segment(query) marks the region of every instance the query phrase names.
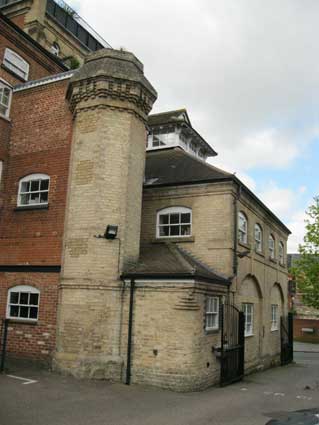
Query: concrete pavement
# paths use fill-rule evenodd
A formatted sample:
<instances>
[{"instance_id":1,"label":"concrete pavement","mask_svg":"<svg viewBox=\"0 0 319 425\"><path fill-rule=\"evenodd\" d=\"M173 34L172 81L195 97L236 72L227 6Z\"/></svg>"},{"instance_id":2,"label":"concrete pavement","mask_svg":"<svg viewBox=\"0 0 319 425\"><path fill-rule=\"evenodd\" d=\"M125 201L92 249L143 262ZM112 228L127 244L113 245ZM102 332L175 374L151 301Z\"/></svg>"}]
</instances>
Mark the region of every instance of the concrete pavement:
<instances>
[{"instance_id":1,"label":"concrete pavement","mask_svg":"<svg viewBox=\"0 0 319 425\"><path fill-rule=\"evenodd\" d=\"M34 384L4 375L0 376L0 425L151 425L264 425L272 419L281 418L291 411L319 407L319 354L313 353L304 358L302 353L298 353L297 364L273 369L247 377L244 381L225 388L213 388L202 393L180 394L148 387L114 384L98 381L79 381L70 377L65 377L42 371L26 369L20 370L12 370L10 374L36 381Z\"/></svg>"}]
</instances>

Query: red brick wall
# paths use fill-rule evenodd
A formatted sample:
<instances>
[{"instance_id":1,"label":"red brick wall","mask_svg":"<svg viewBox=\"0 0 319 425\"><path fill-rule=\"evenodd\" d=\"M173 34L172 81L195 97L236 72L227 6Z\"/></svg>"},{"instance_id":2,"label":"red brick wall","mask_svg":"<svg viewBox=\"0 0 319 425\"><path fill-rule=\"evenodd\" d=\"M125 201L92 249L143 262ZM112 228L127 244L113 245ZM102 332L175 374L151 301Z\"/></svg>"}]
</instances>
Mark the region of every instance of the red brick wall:
<instances>
[{"instance_id":1,"label":"red brick wall","mask_svg":"<svg viewBox=\"0 0 319 425\"><path fill-rule=\"evenodd\" d=\"M68 80L14 93L11 111L12 124L9 153L8 171L4 183L5 191L4 198L4 204L0 217L0 264L8 264L59 265L61 261L61 253L63 233L70 149L72 129L72 118L65 97ZM16 209L19 181L22 177L34 173L42 173L50 176L49 209L20 211Z\"/></svg>"},{"instance_id":2,"label":"red brick wall","mask_svg":"<svg viewBox=\"0 0 319 425\"><path fill-rule=\"evenodd\" d=\"M33 80L62 72L66 70L60 66L60 65L35 46L33 42L29 41L8 24L0 17L0 63L2 63L4 52L7 47L13 50L29 63L30 67L29 74L29 80ZM0 78L2 78L11 84L14 85L23 83L24 81L15 75L0 66Z\"/></svg>"},{"instance_id":3,"label":"red brick wall","mask_svg":"<svg viewBox=\"0 0 319 425\"><path fill-rule=\"evenodd\" d=\"M319 342L319 317L317 320L313 319L303 319L296 317L294 319L294 337L296 340L308 342ZM302 331L303 328L315 329L313 333L310 333Z\"/></svg>"},{"instance_id":4,"label":"red brick wall","mask_svg":"<svg viewBox=\"0 0 319 425\"><path fill-rule=\"evenodd\" d=\"M5 162L6 171L2 188L3 206L0 210L0 265L61 265L61 259L69 163L72 132L72 118L65 96L69 81L64 80L13 94L11 113L11 128L8 152ZM19 356L49 361L55 346L56 322L56 315L58 296L59 273L21 273L0 273L0 318L5 317L8 288L17 285L32 285L40 290L40 316L37 324L16 322L10 325L8 348L10 353ZM19 180L27 174L42 173L50 175L49 209L20 211L16 209Z\"/></svg>"},{"instance_id":5,"label":"red brick wall","mask_svg":"<svg viewBox=\"0 0 319 425\"><path fill-rule=\"evenodd\" d=\"M59 274L49 273L0 273L0 318L4 318L6 314L6 302L2 302L7 299L8 289L17 285L30 285L36 287L40 292L40 300L39 313L37 322L10 321L8 335L8 353L12 355L49 362L52 354L55 348L57 307Z\"/></svg>"}]
</instances>

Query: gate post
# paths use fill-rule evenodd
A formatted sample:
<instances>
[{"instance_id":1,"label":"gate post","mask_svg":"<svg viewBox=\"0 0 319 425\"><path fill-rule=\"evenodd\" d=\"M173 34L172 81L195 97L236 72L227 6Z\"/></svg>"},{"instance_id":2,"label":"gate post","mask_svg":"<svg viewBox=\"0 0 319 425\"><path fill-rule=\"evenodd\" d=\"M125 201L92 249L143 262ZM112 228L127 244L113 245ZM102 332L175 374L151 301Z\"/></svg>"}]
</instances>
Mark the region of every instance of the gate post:
<instances>
[{"instance_id":1,"label":"gate post","mask_svg":"<svg viewBox=\"0 0 319 425\"><path fill-rule=\"evenodd\" d=\"M0 373L2 373L4 372L5 364L6 351L7 341L7 335L8 329L9 319L4 319L3 322L3 328L2 343L1 358L0 369Z\"/></svg>"},{"instance_id":2,"label":"gate post","mask_svg":"<svg viewBox=\"0 0 319 425\"><path fill-rule=\"evenodd\" d=\"M288 334L290 353L290 362L294 361L293 360L294 355L293 354L293 313L289 312L291 313L288 313Z\"/></svg>"}]
</instances>

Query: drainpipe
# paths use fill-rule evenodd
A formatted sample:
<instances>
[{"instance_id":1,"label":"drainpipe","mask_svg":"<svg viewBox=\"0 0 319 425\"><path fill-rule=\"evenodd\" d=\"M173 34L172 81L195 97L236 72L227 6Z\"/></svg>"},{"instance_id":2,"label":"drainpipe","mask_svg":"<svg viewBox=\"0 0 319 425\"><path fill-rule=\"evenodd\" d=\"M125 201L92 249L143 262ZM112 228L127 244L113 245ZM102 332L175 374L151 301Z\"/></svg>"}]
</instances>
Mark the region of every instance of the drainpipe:
<instances>
[{"instance_id":1,"label":"drainpipe","mask_svg":"<svg viewBox=\"0 0 319 425\"><path fill-rule=\"evenodd\" d=\"M131 278L130 288L130 292L129 313L128 334L127 354L127 358L126 379L126 385L130 385L131 377L131 362L132 340L132 334L133 316L134 296L135 284L135 280Z\"/></svg>"}]
</instances>

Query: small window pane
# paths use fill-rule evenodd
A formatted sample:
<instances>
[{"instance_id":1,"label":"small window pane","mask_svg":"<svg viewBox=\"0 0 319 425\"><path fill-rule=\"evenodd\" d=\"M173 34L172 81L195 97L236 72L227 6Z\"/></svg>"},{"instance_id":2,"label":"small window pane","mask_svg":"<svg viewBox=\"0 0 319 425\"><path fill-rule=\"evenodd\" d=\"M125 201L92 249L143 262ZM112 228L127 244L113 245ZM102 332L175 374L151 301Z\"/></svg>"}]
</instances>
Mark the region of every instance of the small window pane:
<instances>
[{"instance_id":1,"label":"small window pane","mask_svg":"<svg viewBox=\"0 0 319 425\"><path fill-rule=\"evenodd\" d=\"M17 306L10 306L10 316L13 317L18 317L19 315L19 307Z\"/></svg>"},{"instance_id":2,"label":"small window pane","mask_svg":"<svg viewBox=\"0 0 319 425\"><path fill-rule=\"evenodd\" d=\"M191 220L190 215L189 213L184 213L182 214L181 215L181 223L190 223Z\"/></svg>"},{"instance_id":3,"label":"small window pane","mask_svg":"<svg viewBox=\"0 0 319 425\"><path fill-rule=\"evenodd\" d=\"M38 180L34 180L32 181L31 182L31 192L39 191L39 189L40 181Z\"/></svg>"},{"instance_id":4,"label":"small window pane","mask_svg":"<svg viewBox=\"0 0 319 425\"><path fill-rule=\"evenodd\" d=\"M42 194L41 192L40 199L40 203L47 203L48 199L48 192L43 192Z\"/></svg>"},{"instance_id":5,"label":"small window pane","mask_svg":"<svg viewBox=\"0 0 319 425\"><path fill-rule=\"evenodd\" d=\"M29 304L29 293L25 293L21 292L20 295L20 304Z\"/></svg>"},{"instance_id":6,"label":"small window pane","mask_svg":"<svg viewBox=\"0 0 319 425\"><path fill-rule=\"evenodd\" d=\"M170 217L170 224L177 224L181 221L179 221L180 215L178 214L171 214Z\"/></svg>"},{"instance_id":7,"label":"small window pane","mask_svg":"<svg viewBox=\"0 0 319 425\"><path fill-rule=\"evenodd\" d=\"M28 318L29 314L29 307L27 307L21 306L20 308L20 312L19 317L24 318Z\"/></svg>"},{"instance_id":8,"label":"small window pane","mask_svg":"<svg viewBox=\"0 0 319 425\"><path fill-rule=\"evenodd\" d=\"M177 226L174 225L170 227L170 235L173 236L178 236L180 233L180 226L177 225Z\"/></svg>"},{"instance_id":9,"label":"small window pane","mask_svg":"<svg viewBox=\"0 0 319 425\"><path fill-rule=\"evenodd\" d=\"M29 196L27 195L21 195L20 197L20 201L21 205L28 205L29 203Z\"/></svg>"},{"instance_id":10,"label":"small window pane","mask_svg":"<svg viewBox=\"0 0 319 425\"><path fill-rule=\"evenodd\" d=\"M43 190L48 190L49 186L49 180L41 180L41 184L40 189Z\"/></svg>"},{"instance_id":11,"label":"small window pane","mask_svg":"<svg viewBox=\"0 0 319 425\"><path fill-rule=\"evenodd\" d=\"M39 294L38 296L38 294L30 294L30 305L38 305Z\"/></svg>"},{"instance_id":12,"label":"small window pane","mask_svg":"<svg viewBox=\"0 0 319 425\"><path fill-rule=\"evenodd\" d=\"M19 293L17 292L11 292L10 295L10 304L18 304L19 300Z\"/></svg>"},{"instance_id":13,"label":"small window pane","mask_svg":"<svg viewBox=\"0 0 319 425\"><path fill-rule=\"evenodd\" d=\"M21 187L21 192L29 192L30 186L30 181L24 181L26 182L22 182Z\"/></svg>"},{"instance_id":14,"label":"small window pane","mask_svg":"<svg viewBox=\"0 0 319 425\"><path fill-rule=\"evenodd\" d=\"M182 236L186 236L191 234L190 225L184 225L182 226L181 227L181 234Z\"/></svg>"},{"instance_id":15,"label":"small window pane","mask_svg":"<svg viewBox=\"0 0 319 425\"><path fill-rule=\"evenodd\" d=\"M169 226L161 226L160 229L160 236L169 236Z\"/></svg>"},{"instance_id":16,"label":"small window pane","mask_svg":"<svg viewBox=\"0 0 319 425\"><path fill-rule=\"evenodd\" d=\"M37 319L38 315L38 307L31 307L30 310L30 319Z\"/></svg>"},{"instance_id":17,"label":"small window pane","mask_svg":"<svg viewBox=\"0 0 319 425\"><path fill-rule=\"evenodd\" d=\"M160 215L160 224L169 224L169 215Z\"/></svg>"}]
</instances>

